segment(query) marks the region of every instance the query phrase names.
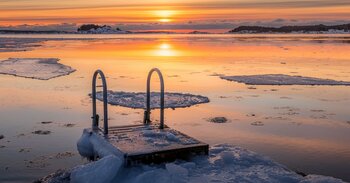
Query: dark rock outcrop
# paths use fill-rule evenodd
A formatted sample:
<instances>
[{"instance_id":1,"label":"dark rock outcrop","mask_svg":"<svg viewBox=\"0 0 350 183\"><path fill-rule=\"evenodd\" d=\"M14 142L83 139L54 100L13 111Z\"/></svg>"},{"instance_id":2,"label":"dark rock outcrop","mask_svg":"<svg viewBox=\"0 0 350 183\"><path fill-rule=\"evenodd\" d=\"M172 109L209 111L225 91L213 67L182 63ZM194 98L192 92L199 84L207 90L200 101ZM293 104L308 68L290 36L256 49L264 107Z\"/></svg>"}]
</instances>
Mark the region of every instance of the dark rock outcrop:
<instances>
[{"instance_id":1,"label":"dark rock outcrop","mask_svg":"<svg viewBox=\"0 0 350 183\"><path fill-rule=\"evenodd\" d=\"M320 32L335 31L339 31L350 32L350 24L337 25L329 26L321 24L319 25L298 26L284 26L276 28L277 27L273 27L253 26L240 26L228 32L231 33L289 33L298 32L305 33Z\"/></svg>"}]
</instances>

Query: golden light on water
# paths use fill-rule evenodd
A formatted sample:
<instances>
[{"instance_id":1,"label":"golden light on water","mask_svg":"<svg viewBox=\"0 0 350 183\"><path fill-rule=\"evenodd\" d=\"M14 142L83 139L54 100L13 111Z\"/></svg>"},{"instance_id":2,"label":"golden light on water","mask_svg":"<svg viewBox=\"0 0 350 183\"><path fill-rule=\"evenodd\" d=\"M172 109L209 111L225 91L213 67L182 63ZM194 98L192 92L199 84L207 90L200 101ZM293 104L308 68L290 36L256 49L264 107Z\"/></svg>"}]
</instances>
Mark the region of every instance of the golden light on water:
<instances>
[{"instance_id":1,"label":"golden light on water","mask_svg":"<svg viewBox=\"0 0 350 183\"><path fill-rule=\"evenodd\" d=\"M164 42L157 46L156 50L154 55L157 56L168 57L172 56L176 56L178 55L177 51L173 48L171 44L167 43Z\"/></svg>"}]
</instances>

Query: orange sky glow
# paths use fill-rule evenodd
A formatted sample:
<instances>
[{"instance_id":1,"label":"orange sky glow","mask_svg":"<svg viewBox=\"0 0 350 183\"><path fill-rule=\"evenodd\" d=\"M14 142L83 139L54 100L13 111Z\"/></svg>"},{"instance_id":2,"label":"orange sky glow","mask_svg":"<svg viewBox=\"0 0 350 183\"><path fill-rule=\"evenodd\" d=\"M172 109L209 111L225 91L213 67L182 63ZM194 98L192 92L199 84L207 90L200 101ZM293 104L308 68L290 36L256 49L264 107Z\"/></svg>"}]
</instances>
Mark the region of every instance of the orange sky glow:
<instances>
[{"instance_id":1,"label":"orange sky glow","mask_svg":"<svg viewBox=\"0 0 350 183\"><path fill-rule=\"evenodd\" d=\"M131 25L136 24L212 24L213 27L219 23L256 22L278 20L285 20L317 22L321 20L331 22L342 21L346 21L350 19L350 1L346 0L298 0L294 1L284 0L228 0L214 1L186 0L170 1L152 0L148 1L134 0L130 2L124 1L109 0L101 1L85 1L79 0L71 1L65 0L57 1L49 0L45 1L37 0L0 0L0 26L14 26L26 24L31 25L38 25L61 24L63 23L74 24L94 23L99 24L127 24ZM194 25L193 29L197 29Z\"/></svg>"}]
</instances>

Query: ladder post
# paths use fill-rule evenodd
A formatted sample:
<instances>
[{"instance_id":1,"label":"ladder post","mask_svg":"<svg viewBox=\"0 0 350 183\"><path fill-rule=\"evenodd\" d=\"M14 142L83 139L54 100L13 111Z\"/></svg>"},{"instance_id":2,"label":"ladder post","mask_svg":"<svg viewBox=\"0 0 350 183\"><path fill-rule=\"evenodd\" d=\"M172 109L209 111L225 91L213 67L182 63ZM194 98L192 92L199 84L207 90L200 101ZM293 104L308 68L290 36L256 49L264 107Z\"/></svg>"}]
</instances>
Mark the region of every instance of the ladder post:
<instances>
[{"instance_id":1,"label":"ladder post","mask_svg":"<svg viewBox=\"0 0 350 183\"><path fill-rule=\"evenodd\" d=\"M155 71L158 75L160 80L160 124L159 128L162 129L164 129L164 80L162 74L158 68L154 68L150 70L147 79L147 83L146 106L146 110L144 113L144 124L148 124L151 122L150 117L151 110L150 105L150 99L151 95L150 90L150 83L152 75Z\"/></svg>"},{"instance_id":2,"label":"ladder post","mask_svg":"<svg viewBox=\"0 0 350 183\"><path fill-rule=\"evenodd\" d=\"M96 114L96 82L98 74L101 78L103 87L103 111L104 115L103 119L104 123L104 134L108 134L108 112L107 93L107 86L106 79L104 73L100 70L96 70L93 76L92 83L92 125L92 129L98 129L99 121L99 116L100 115Z\"/></svg>"}]
</instances>

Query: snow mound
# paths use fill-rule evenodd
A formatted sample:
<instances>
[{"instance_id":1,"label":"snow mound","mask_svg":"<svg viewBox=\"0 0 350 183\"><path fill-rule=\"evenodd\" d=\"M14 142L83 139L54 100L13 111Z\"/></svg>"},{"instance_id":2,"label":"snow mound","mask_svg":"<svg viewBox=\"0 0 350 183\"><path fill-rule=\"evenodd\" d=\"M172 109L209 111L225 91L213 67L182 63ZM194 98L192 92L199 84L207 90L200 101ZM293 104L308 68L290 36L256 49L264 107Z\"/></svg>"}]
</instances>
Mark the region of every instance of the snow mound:
<instances>
[{"instance_id":1,"label":"snow mound","mask_svg":"<svg viewBox=\"0 0 350 183\"><path fill-rule=\"evenodd\" d=\"M22 77L43 80L48 80L57 77L67 75L75 71L75 69L65 65L58 63L59 59L55 58L10 58L0 62L0 74L12 75Z\"/></svg>"},{"instance_id":2,"label":"snow mound","mask_svg":"<svg viewBox=\"0 0 350 183\"><path fill-rule=\"evenodd\" d=\"M105 183L112 182L113 179L116 175L122 166L123 162L119 157L113 155L109 155L97 161L90 163L86 165L83 165L74 169L71 173L70 176L70 182L73 183ZM114 176L110 173L114 172Z\"/></svg>"},{"instance_id":3,"label":"snow mound","mask_svg":"<svg viewBox=\"0 0 350 183\"><path fill-rule=\"evenodd\" d=\"M263 75L251 75L229 76L220 76L221 79L223 79L231 81L235 81L240 83L244 83L250 85L344 85L349 86L350 82L342 81L338 81L329 79L325 79L310 77L297 76L293 76L281 74L267 74Z\"/></svg>"},{"instance_id":4,"label":"snow mound","mask_svg":"<svg viewBox=\"0 0 350 183\"><path fill-rule=\"evenodd\" d=\"M113 155L120 158L124 156L124 154L118 150L112 145L105 140L102 136L93 132L89 129L84 129L82 136L80 138L77 143L77 147L79 152L82 156L87 158L98 157L102 158L106 156Z\"/></svg>"},{"instance_id":5,"label":"snow mound","mask_svg":"<svg viewBox=\"0 0 350 183\"><path fill-rule=\"evenodd\" d=\"M140 92L133 92L113 91L108 91L108 102L109 104L132 108L146 108L146 93ZM170 93L166 92L164 97L165 103L165 108L178 108L189 107L193 105L204 103L208 103L209 99L206 97L198 95L187 94L177 93ZM159 108L160 104L160 92L151 92L151 109ZM97 92L95 97L99 100L103 100L103 92Z\"/></svg>"},{"instance_id":6,"label":"snow mound","mask_svg":"<svg viewBox=\"0 0 350 183\"><path fill-rule=\"evenodd\" d=\"M315 183L322 182L333 183L344 182L339 179L324 176L314 175L309 175L304 177L292 171L268 158L251 151L242 148L237 146L233 146L225 144L217 145L210 148L209 156L197 156L192 158L191 162L180 160L170 163L166 163L155 165L144 165L142 164L131 167L126 167L122 166L123 156L112 153L108 153L96 162L81 166L76 167L71 170L70 178L71 182L85 182L126 183L162 183L166 182L179 183L208 183L213 182L217 183L238 182L267 182L306 183ZM91 153L97 149L104 149L105 152L111 152L109 147L103 142L104 140L93 133L85 130L83 136L85 142L90 142L91 149L95 149ZM159 135L153 134L146 134L150 137ZM101 152L94 152L99 155Z\"/></svg>"}]
</instances>

